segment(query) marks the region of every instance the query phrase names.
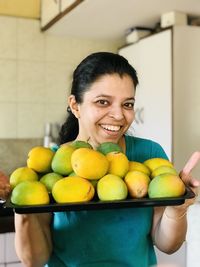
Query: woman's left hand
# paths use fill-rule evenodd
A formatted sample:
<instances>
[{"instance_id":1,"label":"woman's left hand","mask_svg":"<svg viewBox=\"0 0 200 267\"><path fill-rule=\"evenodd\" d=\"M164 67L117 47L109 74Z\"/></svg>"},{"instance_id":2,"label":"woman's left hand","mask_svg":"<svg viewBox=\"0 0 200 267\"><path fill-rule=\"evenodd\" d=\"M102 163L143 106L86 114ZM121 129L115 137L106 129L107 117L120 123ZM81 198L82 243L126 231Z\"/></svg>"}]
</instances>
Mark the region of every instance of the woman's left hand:
<instances>
[{"instance_id":1,"label":"woman's left hand","mask_svg":"<svg viewBox=\"0 0 200 267\"><path fill-rule=\"evenodd\" d=\"M198 195L198 188L200 185L200 181L196 179L192 176L192 171L196 166L200 160L200 151L195 151L197 152L194 152L186 164L183 169L179 174L181 178L185 184L185 185L190 187L192 189L196 196ZM187 199L185 204L187 207L191 205L195 202L195 198L191 199Z\"/></svg>"}]
</instances>

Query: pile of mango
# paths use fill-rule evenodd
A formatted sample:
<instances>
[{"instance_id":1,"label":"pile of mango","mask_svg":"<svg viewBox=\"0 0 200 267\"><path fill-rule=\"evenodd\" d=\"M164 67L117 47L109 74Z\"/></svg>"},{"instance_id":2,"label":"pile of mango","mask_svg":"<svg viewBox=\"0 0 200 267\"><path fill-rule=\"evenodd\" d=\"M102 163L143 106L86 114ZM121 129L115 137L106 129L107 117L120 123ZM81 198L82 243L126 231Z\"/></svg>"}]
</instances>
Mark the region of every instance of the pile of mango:
<instances>
[{"instance_id":1,"label":"pile of mango","mask_svg":"<svg viewBox=\"0 0 200 267\"><path fill-rule=\"evenodd\" d=\"M106 201L123 200L129 198L144 198L179 197L185 193L185 186L171 162L162 158L151 158L142 163L134 161L130 161L117 144L109 142L100 144L97 149L93 149L89 143L82 141L75 141L71 143L63 145L55 152L48 148L41 146L33 147L29 152L27 158L27 166L17 168L12 173L10 177L10 185L12 189L11 198L11 202L17 205L31 205L50 204L50 195L56 203L65 203L91 201L96 195L99 200Z\"/></svg>"}]
</instances>

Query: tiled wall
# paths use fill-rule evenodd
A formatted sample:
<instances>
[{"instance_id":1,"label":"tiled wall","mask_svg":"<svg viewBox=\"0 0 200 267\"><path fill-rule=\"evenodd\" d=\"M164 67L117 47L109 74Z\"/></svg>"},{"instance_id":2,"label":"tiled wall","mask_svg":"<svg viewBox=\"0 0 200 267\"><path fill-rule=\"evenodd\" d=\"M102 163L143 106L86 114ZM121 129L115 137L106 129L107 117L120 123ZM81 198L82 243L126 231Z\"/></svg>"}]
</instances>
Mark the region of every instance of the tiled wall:
<instances>
[{"instance_id":1,"label":"tiled wall","mask_svg":"<svg viewBox=\"0 0 200 267\"><path fill-rule=\"evenodd\" d=\"M28 153L32 147L43 144L43 139L32 139L28 138L30 139L0 139L0 170L4 172L4 173L8 175L17 168L25 166L28 155Z\"/></svg>"},{"instance_id":2,"label":"tiled wall","mask_svg":"<svg viewBox=\"0 0 200 267\"><path fill-rule=\"evenodd\" d=\"M0 267L22 267L22 264L20 263L15 251L14 244L14 233L7 233L5 234L0 234Z\"/></svg>"},{"instance_id":3,"label":"tiled wall","mask_svg":"<svg viewBox=\"0 0 200 267\"><path fill-rule=\"evenodd\" d=\"M44 126L46 122L61 122L65 117L67 95L69 94L72 72L77 64L87 55L92 52L99 51L117 51L119 44L113 42L71 38L62 36L49 35L40 31L40 24L38 20L16 18L0 16L0 34L1 38L0 43L0 138L41 138L44 133Z\"/></svg>"},{"instance_id":4,"label":"tiled wall","mask_svg":"<svg viewBox=\"0 0 200 267\"><path fill-rule=\"evenodd\" d=\"M30 146L34 146L40 142L44 135L44 131L45 123L49 122L54 123L62 123L66 116L67 98L70 90L72 73L77 64L87 55L96 51L111 51L116 52L119 44L113 42L82 39L76 39L71 37L61 36L49 35L40 31L40 22L37 20L0 16L0 118L0 170L6 171L7 174L17 166L21 164Z\"/></svg>"}]
</instances>

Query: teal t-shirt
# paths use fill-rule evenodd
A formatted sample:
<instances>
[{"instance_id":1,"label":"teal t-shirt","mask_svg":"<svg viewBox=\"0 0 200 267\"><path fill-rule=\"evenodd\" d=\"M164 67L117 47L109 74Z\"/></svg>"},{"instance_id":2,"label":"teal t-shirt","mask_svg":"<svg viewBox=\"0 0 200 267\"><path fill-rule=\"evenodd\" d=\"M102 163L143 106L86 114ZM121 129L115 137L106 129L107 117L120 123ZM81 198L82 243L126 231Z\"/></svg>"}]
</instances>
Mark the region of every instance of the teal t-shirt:
<instances>
[{"instance_id":1,"label":"teal t-shirt","mask_svg":"<svg viewBox=\"0 0 200 267\"><path fill-rule=\"evenodd\" d=\"M156 257L150 234L152 225L153 207L142 207L140 208L108 209L104 210L77 211L63 212L57 212L53 214L52 229L53 252L46 267L148 267L156 264ZM126 146L126 154L129 160L142 162L150 158L157 157L168 158L160 145L152 141L135 137L125 136Z\"/></svg>"}]
</instances>

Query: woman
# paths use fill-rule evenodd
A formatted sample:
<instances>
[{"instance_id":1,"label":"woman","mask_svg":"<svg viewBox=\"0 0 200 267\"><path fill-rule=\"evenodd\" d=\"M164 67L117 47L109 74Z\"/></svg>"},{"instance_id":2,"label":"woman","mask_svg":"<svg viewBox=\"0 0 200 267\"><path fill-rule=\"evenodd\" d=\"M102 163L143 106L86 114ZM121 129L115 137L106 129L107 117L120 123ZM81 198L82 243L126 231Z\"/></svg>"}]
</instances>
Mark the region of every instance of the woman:
<instances>
[{"instance_id":1,"label":"woman","mask_svg":"<svg viewBox=\"0 0 200 267\"><path fill-rule=\"evenodd\" d=\"M19 257L26 266L39 267L45 265L51 267L77 266L92 267L144 267L156 265L156 259L153 244L166 253L173 253L180 247L185 238L187 226L186 216L187 208L195 200L189 200L183 205L174 207L140 208L112 209L107 210L70 212L59 212L52 214L45 214L15 215L16 239L16 250ZM81 140L88 141L95 149L100 143L109 141L119 144L130 160L143 162L147 159L155 157L168 158L160 145L152 141L128 136L126 133L134 119L135 92L138 81L136 73L132 66L120 55L105 52L93 53L83 60L76 69L73 76L72 90L68 100L69 107L68 109L69 115L61 130L60 137L61 144L75 140ZM194 189L200 184L190 177L190 172L199 159L199 153L195 153L193 157L182 173L183 180Z\"/></svg>"}]
</instances>

